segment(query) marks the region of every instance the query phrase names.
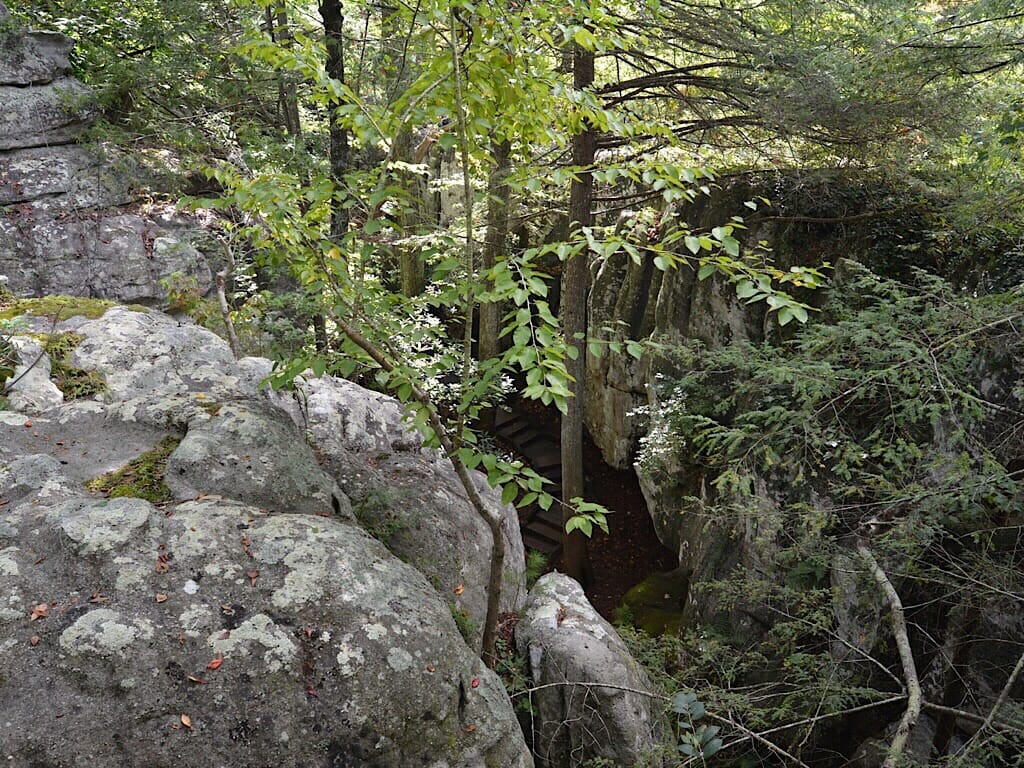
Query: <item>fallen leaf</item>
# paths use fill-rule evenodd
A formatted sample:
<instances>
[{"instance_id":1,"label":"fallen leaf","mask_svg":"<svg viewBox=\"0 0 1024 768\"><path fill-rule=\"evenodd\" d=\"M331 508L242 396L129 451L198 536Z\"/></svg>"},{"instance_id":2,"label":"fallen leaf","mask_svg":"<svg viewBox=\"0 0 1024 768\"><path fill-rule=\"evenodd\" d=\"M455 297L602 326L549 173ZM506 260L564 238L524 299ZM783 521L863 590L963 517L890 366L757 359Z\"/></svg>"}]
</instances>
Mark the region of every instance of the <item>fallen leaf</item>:
<instances>
[{"instance_id":1,"label":"fallen leaf","mask_svg":"<svg viewBox=\"0 0 1024 768\"><path fill-rule=\"evenodd\" d=\"M433 665L428 665L426 670L430 673L434 673L435 671L435 666Z\"/></svg>"},{"instance_id":2,"label":"fallen leaf","mask_svg":"<svg viewBox=\"0 0 1024 768\"><path fill-rule=\"evenodd\" d=\"M222 665L223 661L222 657L218 656L218 657L210 661L207 665L207 670L216 670Z\"/></svg>"},{"instance_id":3,"label":"fallen leaf","mask_svg":"<svg viewBox=\"0 0 1024 768\"><path fill-rule=\"evenodd\" d=\"M318 697L318 694L312 685L307 685L306 689L306 693L311 696Z\"/></svg>"},{"instance_id":4,"label":"fallen leaf","mask_svg":"<svg viewBox=\"0 0 1024 768\"><path fill-rule=\"evenodd\" d=\"M35 561L34 561L33 565L38 565L45 561L46 557L47 556L43 555Z\"/></svg>"},{"instance_id":5,"label":"fallen leaf","mask_svg":"<svg viewBox=\"0 0 1024 768\"><path fill-rule=\"evenodd\" d=\"M303 631L307 639L311 638L311 637L313 633L313 628L309 627L305 627Z\"/></svg>"},{"instance_id":6,"label":"fallen leaf","mask_svg":"<svg viewBox=\"0 0 1024 768\"><path fill-rule=\"evenodd\" d=\"M108 602L111 598L101 595L100 590L96 589L92 594L89 601L92 603L102 604Z\"/></svg>"},{"instance_id":7,"label":"fallen leaf","mask_svg":"<svg viewBox=\"0 0 1024 768\"><path fill-rule=\"evenodd\" d=\"M30 616L30 621L34 621L38 619L48 617L48 605L45 603L39 603L33 607Z\"/></svg>"},{"instance_id":8,"label":"fallen leaf","mask_svg":"<svg viewBox=\"0 0 1024 768\"><path fill-rule=\"evenodd\" d=\"M479 678L473 678L471 682L471 687L475 689L479 686L480 682Z\"/></svg>"},{"instance_id":9,"label":"fallen leaf","mask_svg":"<svg viewBox=\"0 0 1024 768\"><path fill-rule=\"evenodd\" d=\"M155 597L156 603L161 603L165 602L168 598L166 594L162 593L156 593Z\"/></svg>"},{"instance_id":10,"label":"fallen leaf","mask_svg":"<svg viewBox=\"0 0 1024 768\"><path fill-rule=\"evenodd\" d=\"M463 728L463 732L467 734L471 733L475 731L477 726L471 723Z\"/></svg>"},{"instance_id":11,"label":"fallen leaf","mask_svg":"<svg viewBox=\"0 0 1024 768\"><path fill-rule=\"evenodd\" d=\"M460 595L464 592L465 588L465 584L460 584L453 590L455 595Z\"/></svg>"},{"instance_id":12,"label":"fallen leaf","mask_svg":"<svg viewBox=\"0 0 1024 768\"><path fill-rule=\"evenodd\" d=\"M181 724L186 728L191 730L193 727L192 721L189 715L185 714L181 714L180 717Z\"/></svg>"},{"instance_id":13,"label":"fallen leaf","mask_svg":"<svg viewBox=\"0 0 1024 768\"><path fill-rule=\"evenodd\" d=\"M31 421L25 421L24 423L24 427L26 428L30 428L33 426Z\"/></svg>"},{"instance_id":14,"label":"fallen leaf","mask_svg":"<svg viewBox=\"0 0 1024 768\"><path fill-rule=\"evenodd\" d=\"M193 675L188 675L187 678L190 681L197 684L208 684L208 681L205 680Z\"/></svg>"},{"instance_id":15,"label":"fallen leaf","mask_svg":"<svg viewBox=\"0 0 1024 768\"><path fill-rule=\"evenodd\" d=\"M222 640L226 640L230 638L231 634L231 630L224 630L218 637L218 639Z\"/></svg>"},{"instance_id":16,"label":"fallen leaf","mask_svg":"<svg viewBox=\"0 0 1024 768\"><path fill-rule=\"evenodd\" d=\"M37 635L33 635L30 640L30 645L34 647L35 646L40 642L40 637Z\"/></svg>"},{"instance_id":17,"label":"fallen leaf","mask_svg":"<svg viewBox=\"0 0 1024 768\"><path fill-rule=\"evenodd\" d=\"M167 562L158 560L155 566L155 573L165 573L169 572L170 568L169 564Z\"/></svg>"},{"instance_id":18,"label":"fallen leaf","mask_svg":"<svg viewBox=\"0 0 1024 768\"><path fill-rule=\"evenodd\" d=\"M259 570L255 570L247 573L247 575L250 580L251 586L255 586L256 579L259 577Z\"/></svg>"}]
</instances>

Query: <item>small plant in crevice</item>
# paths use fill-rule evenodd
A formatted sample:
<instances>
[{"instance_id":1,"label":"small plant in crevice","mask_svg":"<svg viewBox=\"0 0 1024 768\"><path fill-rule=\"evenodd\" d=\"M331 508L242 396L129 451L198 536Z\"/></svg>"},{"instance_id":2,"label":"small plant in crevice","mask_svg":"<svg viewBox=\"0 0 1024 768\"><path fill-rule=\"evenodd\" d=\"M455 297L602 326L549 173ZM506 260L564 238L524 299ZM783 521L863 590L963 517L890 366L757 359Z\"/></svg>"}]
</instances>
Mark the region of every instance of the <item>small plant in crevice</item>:
<instances>
[{"instance_id":1,"label":"small plant in crevice","mask_svg":"<svg viewBox=\"0 0 1024 768\"><path fill-rule=\"evenodd\" d=\"M102 375L95 371L89 371L72 365L69 361L72 352L84 338L80 335L68 332L50 334L44 341L44 350L50 359L52 380L65 397L70 400L87 397L105 392L107 388Z\"/></svg>"},{"instance_id":2,"label":"small plant in crevice","mask_svg":"<svg viewBox=\"0 0 1024 768\"><path fill-rule=\"evenodd\" d=\"M452 601L449 605L451 615L460 633L467 644L472 644L477 629L475 624L470 617L467 610L461 608Z\"/></svg>"},{"instance_id":3,"label":"small plant in crevice","mask_svg":"<svg viewBox=\"0 0 1024 768\"><path fill-rule=\"evenodd\" d=\"M678 740L678 751L685 757L701 757L705 759L713 756L722 748L723 742L717 735L721 729L717 725L697 724L706 714L706 708L694 691L680 691L672 697L672 711L677 714Z\"/></svg>"},{"instance_id":4,"label":"small plant in crevice","mask_svg":"<svg viewBox=\"0 0 1024 768\"><path fill-rule=\"evenodd\" d=\"M527 590L531 589L537 581L547 570L549 563L549 557L540 551L531 549L526 552L526 562L524 574L524 578Z\"/></svg>"},{"instance_id":5,"label":"small plant in crevice","mask_svg":"<svg viewBox=\"0 0 1024 768\"><path fill-rule=\"evenodd\" d=\"M118 470L105 474L86 483L86 487L90 492L106 494L109 498L132 497L144 499L152 503L159 503L171 501L173 497L165 482L166 467L169 457L180 442L180 438L173 436L167 436L151 450L140 455Z\"/></svg>"}]
</instances>

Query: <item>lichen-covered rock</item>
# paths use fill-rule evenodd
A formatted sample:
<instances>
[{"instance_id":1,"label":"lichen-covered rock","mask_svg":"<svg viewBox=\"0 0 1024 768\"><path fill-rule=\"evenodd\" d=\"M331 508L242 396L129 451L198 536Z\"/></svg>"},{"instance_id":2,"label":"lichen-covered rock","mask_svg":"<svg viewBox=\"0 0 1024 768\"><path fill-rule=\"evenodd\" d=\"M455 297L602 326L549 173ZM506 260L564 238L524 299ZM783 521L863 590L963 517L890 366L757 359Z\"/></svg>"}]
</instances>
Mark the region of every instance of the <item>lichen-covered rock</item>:
<instances>
[{"instance_id":1,"label":"lichen-covered rock","mask_svg":"<svg viewBox=\"0 0 1024 768\"><path fill-rule=\"evenodd\" d=\"M486 611L492 536L489 527L471 505L449 462L438 451L423 448L419 434L403 418L400 404L392 398L365 389L347 381L327 376L298 382L298 400L303 406L294 417L307 428L311 441L323 458L325 469L333 475L352 502L354 512L360 523L400 558L423 572L450 604L453 611L469 619L461 624L475 642L480 638ZM493 513L502 516L505 571L500 610L515 611L525 599L525 556L515 508L501 503L499 492L489 487L484 476L474 471L478 491Z\"/></svg>"},{"instance_id":2,"label":"lichen-covered rock","mask_svg":"<svg viewBox=\"0 0 1024 768\"><path fill-rule=\"evenodd\" d=\"M29 501L0 509L0 755L7 765L126 767L319 765L524 767L532 764L502 684L464 644L447 608L423 578L351 523L304 514L274 515L233 501L204 499L159 509L139 499L108 500L82 497L54 505Z\"/></svg>"},{"instance_id":3,"label":"lichen-covered rock","mask_svg":"<svg viewBox=\"0 0 1024 768\"><path fill-rule=\"evenodd\" d=\"M16 152L0 153L0 207L17 204L38 203L28 210L21 209L20 214L36 223L43 218L60 212L91 207L126 204L132 201L126 177L114 171L100 151L72 144L26 149ZM36 238L51 237L54 233L41 232L38 225L33 227L33 234Z\"/></svg>"},{"instance_id":4,"label":"lichen-covered rock","mask_svg":"<svg viewBox=\"0 0 1024 768\"><path fill-rule=\"evenodd\" d=\"M518 653L528 659L532 685L549 687L533 692L531 700L535 708L534 737L538 765L554 768L576 768L598 757L618 766L636 766L658 748L662 727L659 704L648 679L613 628L591 607L578 583L563 574L553 573L543 576L532 589L516 630Z\"/></svg>"},{"instance_id":5,"label":"lichen-covered rock","mask_svg":"<svg viewBox=\"0 0 1024 768\"><path fill-rule=\"evenodd\" d=\"M298 405L260 387L270 362L252 357L235 362L223 341L199 327L154 313L112 308L96 319L73 321L82 340L73 353L73 365L101 373L109 384L104 400L76 401L31 416L0 411L0 628L0 758L12 766L249 766L308 765L455 768L526 768L533 763L501 682L465 643L453 615L450 592L395 557L352 521L345 497L319 465L302 432L274 403ZM86 494L84 482L124 464L175 432L184 437L163 478L189 499L166 503ZM396 437L392 443L410 446L405 458L420 457L431 468L424 481L439 488L418 489L418 511L427 519L445 514L455 475L414 440ZM354 387L349 393L364 422L393 423L395 402ZM433 553L456 573L466 572L465 592L476 577L473 542L466 542L470 568L458 563L459 550ZM351 453L353 477L361 472L369 455ZM402 474L393 487L413 480Z\"/></svg>"},{"instance_id":6,"label":"lichen-covered rock","mask_svg":"<svg viewBox=\"0 0 1024 768\"><path fill-rule=\"evenodd\" d=\"M274 511L339 516L351 519L351 508L348 500L335 483L318 465L315 455L288 417L268 404L255 400L220 405L211 419L198 420L190 424L187 434L171 455L167 463L166 484L176 498L189 498L206 493L215 493Z\"/></svg>"},{"instance_id":7,"label":"lichen-covered rock","mask_svg":"<svg viewBox=\"0 0 1024 768\"><path fill-rule=\"evenodd\" d=\"M0 234L0 271L10 278L10 290L20 294L42 295L61 293L109 298L121 301L156 303L168 293L161 282L178 273L202 288L212 286L212 273L207 259L194 242L199 232L197 224L185 217L169 213L145 214L116 208L97 213L88 210L69 213L59 206L57 198L0 208ZM80 195L116 196L116 181L107 185L99 179L75 185L70 197Z\"/></svg>"}]
</instances>

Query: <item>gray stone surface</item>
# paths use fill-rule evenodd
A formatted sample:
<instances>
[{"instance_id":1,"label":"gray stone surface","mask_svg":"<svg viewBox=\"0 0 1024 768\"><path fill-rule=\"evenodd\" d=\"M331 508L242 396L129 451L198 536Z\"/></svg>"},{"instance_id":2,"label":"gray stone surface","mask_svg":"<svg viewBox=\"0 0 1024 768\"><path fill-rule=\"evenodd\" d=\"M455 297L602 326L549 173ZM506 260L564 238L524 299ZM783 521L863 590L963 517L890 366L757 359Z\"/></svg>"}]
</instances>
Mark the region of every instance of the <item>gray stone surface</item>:
<instances>
[{"instance_id":1,"label":"gray stone surface","mask_svg":"<svg viewBox=\"0 0 1024 768\"><path fill-rule=\"evenodd\" d=\"M591 607L578 583L563 574L553 573L543 576L533 588L516 628L518 652L527 658L533 686L550 686L532 693L535 753L541 766L577 768L592 759L602 758L617 766L637 766L658 747L663 727L659 714L665 707L649 695L654 692L648 679L613 628Z\"/></svg>"},{"instance_id":2,"label":"gray stone surface","mask_svg":"<svg viewBox=\"0 0 1024 768\"><path fill-rule=\"evenodd\" d=\"M142 166L103 147L84 148L73 143L91 120L88 88L67 75L69 42L60 35L27 31L13 27L0 31L0 183L0 273L9 277L8 287L19 295L73 294L157 304L168 294L161 281L178 273L195 282L201 293L212 290L212 271L202 249L202 225L198 218L139 204L142 194L132 186L146 187Z\"/></svg>"},{"instance_id":3,"label":"gray stone surface","mask_svg":"<svg viewBox=\"0 0 1024 768\"><path fill-rule=\"evenodd\" d=\"M45 84L56 78L67 74L70 70L69 54L71 49L70 41L64 35L36 31L12 35L0 31L0 86L14 85L21 86ZM0 13L0 18L4 17L4 13Z\"/></svg>"},{"instance_id":4,"label":"gray stone surface","mask_svg":"<svg viewBox=\"0 0 1024 768\"><path fill-rule=\"evenodd\" d=\"M36 218L82 208L121 205L131 202L126 175L116 172L99 148L91 149L74 144L28 149L0 154L0 206L45 201L46 205L35 206L29 209Z\"/></svg>"},{"instance_id":5,"label":"gray stone surface","mask_svg":"<svg viewBox=\"0 0 1024 768\"><path fill-rule=\"evenodd\" d=\"M110 767L323 765L503 767L532 765L502 683L464 645L446 607L420 575L352 524L306 515L269 515L237 503L209 499L184 503L163 511L137 499L102 500L84 497L52 506L28 502L0 512L0 755L13 768L41 765ZM43 603L47 613L32 620L33 607ZM207 669L212 659L223 659L219 669Z\"/></svg>"},{"instance_id":6,"label":"gray stone surface","mask_svg":"<svg viewBox=\"0 0 1024 768\"><path fill-rule=\"evenodd\" d=\"M193 242L198 232L186 218L171 214L149 215L116 209L98 214L87 210L70 213L58 211L58 202L48 201L9 207L7 217L0 208L0 272L9 276L11 290L20 294L43 295L61 293L136 302L154 303L167 294L160 281L176 273L194 278L199 287L212 285L212 273L206 258Z\"/></svg>"},{"instance_id":7,"label":"gray stone surface","mask_svg":"<svg viewBox=\"0 0 1024 768\"><path fill-rule=\"evenodd\" d=\"M332 474L352 501L354 512L361 524L401 559L422 571L455 611L462 612L470 619L474 639L480 639L486 610L492 536L486 522L475 512L448 461L438 451L422 448L419 434L403 420L400 405L397 400L330 376L298 382L297 400L303 407L294 410L294 418L305 427L328 472ZM525 597L525 555L515 508L501 503L499 493L489 487L484 476L474 471L479 492L494 514L502 516L505 572L500 606L504 612L519 609Z\"/></svg>"}]
</instances>

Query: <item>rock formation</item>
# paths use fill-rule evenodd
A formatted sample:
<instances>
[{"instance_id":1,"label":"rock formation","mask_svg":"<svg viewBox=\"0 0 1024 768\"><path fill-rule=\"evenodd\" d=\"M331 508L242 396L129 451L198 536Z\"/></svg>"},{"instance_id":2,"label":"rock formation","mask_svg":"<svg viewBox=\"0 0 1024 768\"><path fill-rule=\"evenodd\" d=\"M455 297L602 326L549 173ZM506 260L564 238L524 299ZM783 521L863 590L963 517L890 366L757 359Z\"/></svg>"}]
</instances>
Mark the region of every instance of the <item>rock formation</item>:
<instances>
[{"instance_id":1,"label":"rock formation","mask_svg":"<svg viewBox=\"0 0 1024 768\"><path fill-rule=\"evenodd\" d=\"M144 206L123 167L131 162L99 147L75 143L93 119L88 88L70 76L69 43L62 35L22 30L3 8L0 12L0 166L0 273L9 276L9 288L22 296L68 293L155 304L167 291L159 282L178 272L204 288L211 284L212 276L207 258L199 249L201 232L197 222L166 207Z\"/></svg>"},{"instance_id":2,"label":"rock formation","mask_svg":"<svg viewBox=\"0 0 1024 768\"><path fill-rule=\"evenodd\" d=\"M55 330L80 336L70 363L103 378L102 394L55 405L48 379L21 380L19 410L0 411L0 717L0 757L10 766L250 766L529 766L533 764L504 688L463 639L451 613L450 572L428 578L396 557L354 522L347 492L372 454L352 452L353 465L331 477L344 458L338 449L323 470L280 404L285 395L258 389L270 362L251 358L234 362L225 342L201 328L156 313L115 307L96 319L66 319ZM346 383L345 397L319 402L316 420L388 424L388 430L366 434L412 450L417 440L404 437L395 402ZM422 487L413 505L423 529L456 506L454 483L441 464L415 449L437 487ZM481 590L480 558L461 564L464 594ZM50 319L25 318L32 328L49 328ZM161 459L150 449L178 445ZM519 535L511 512L509 537ZM378 481L387 482L385 458Z\"/></svg>"}]
</instances>

